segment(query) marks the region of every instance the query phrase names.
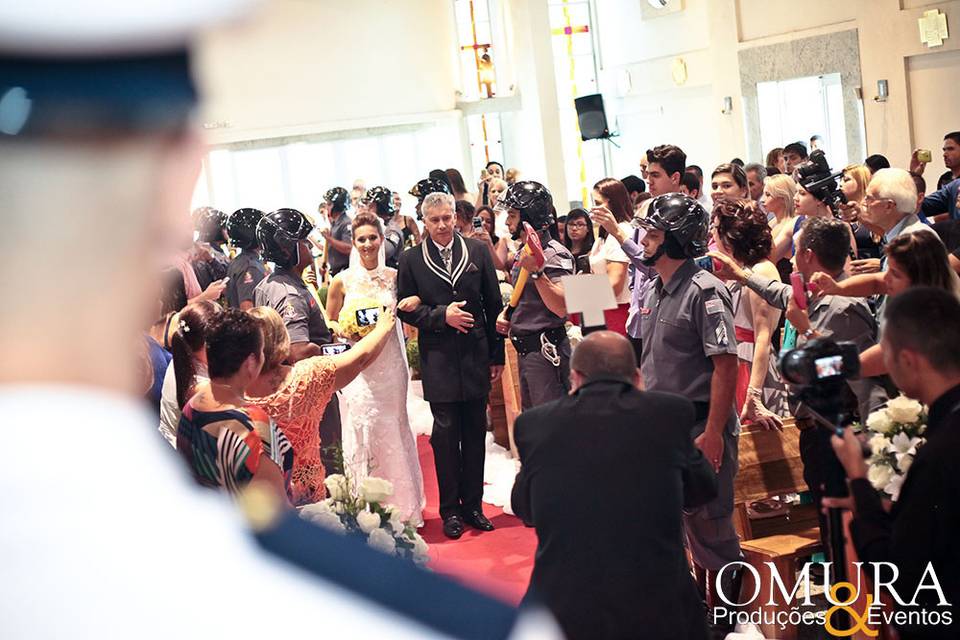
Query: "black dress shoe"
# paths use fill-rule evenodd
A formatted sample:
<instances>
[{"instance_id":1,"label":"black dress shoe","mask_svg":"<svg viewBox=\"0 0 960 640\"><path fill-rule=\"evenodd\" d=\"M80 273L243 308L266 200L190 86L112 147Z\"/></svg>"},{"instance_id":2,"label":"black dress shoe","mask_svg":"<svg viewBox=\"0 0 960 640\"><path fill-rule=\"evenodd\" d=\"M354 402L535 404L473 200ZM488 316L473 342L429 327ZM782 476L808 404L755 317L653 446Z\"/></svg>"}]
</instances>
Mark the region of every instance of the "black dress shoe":
<instances>
[{"instance_id":1,"label":"black dress shoe","mask_svg":"<svg viewBox=\"0 0 960 640\"><path fill-rule=\"evenodd\" d=\"M443 531L446 536L451 539L458 539L464 534L464 523L460 516L455 515L444 519L443 524Z\"/></svg>"},{"instance_id":2,"label":"black dress shoe","mask_svg":"<svg viewBox=\"0 0 960 640\"><path fill-rule=\"evenodd\" d=\"M465 515L464 519L467 524L476 529L483 531L491 531L495 529L492 523L485 516L482 511L476 510Z\"/></svg>"}]
</instances>

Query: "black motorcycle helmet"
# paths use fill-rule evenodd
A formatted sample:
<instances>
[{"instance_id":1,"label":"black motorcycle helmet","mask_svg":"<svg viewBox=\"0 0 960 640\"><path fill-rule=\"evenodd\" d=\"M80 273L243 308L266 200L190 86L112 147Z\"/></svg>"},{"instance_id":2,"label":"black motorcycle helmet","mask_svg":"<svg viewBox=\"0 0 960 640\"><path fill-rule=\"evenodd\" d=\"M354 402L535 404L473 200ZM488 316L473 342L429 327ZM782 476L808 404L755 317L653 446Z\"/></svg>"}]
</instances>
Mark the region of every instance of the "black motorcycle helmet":
<instances>
[{"instance_id":1,"label":"black motorcycle helmet","mask_svg":"<svg viewBox=\"0 0 960 640\"><path fill-rule=\"evenodd\" d=\"M345 188L337 186L330 189L325 193L324 198L325 202L329 204L334 212L344 212L349 208L351 200L349 192Z\"/></svg>"},{"instance_id":2,"label":"black motorcycle helmet","mask_svg":"<svg viewBox=\"0 0 960 640\"><path fill-rule=\"evenodd\" d=\"M549 190L539 182L531 181L522 181L511 184L498 200L496 209L505 211L511 209L519 209L521 221L526 222L534 229L538 231L551 228L556 222L556 213ZM513 235L514 240L519 237L520 227Z\"/></svg>"},{"instance_id":3,"label":"black motorcycle helmet","mask_svg":"<svg viewBox=\"0 0 960 640\"><path fill-rule=\"evenodd\" d=\"M640 219L638 224L647 229L656 229L665 232L664 241L653 256L641 259L645 265L652 267L663 254L673 259L693 258L702 255L707 249L710 218L706 210L693 198L679 193L671 193L658 196L651 201L646 218Z\"/></svg>"},{"instance_id":4,"label":"black motorcycle helmet","mask_svg":"<svg viewBox=\"0 0 960 640\"><path fill-rule=\"evenodd\" d=\"M259 222L264 216L264 212L254 208L242 208L235 211L227 217L226 228L227 235L232 245L241 249L254 249L260 247L257 235L257 227Z\"/></svg>"},{"instance_id":5,"label":"black motorcycle helmet","mask_svg":"<svg viewBox=\"0 0 960 640\"><path fill-rule=\"evenodd\" d=\"M198 239L203 242L218 244L224 242L223 232L227 218L225 213L213 207L205 206L194 210L192 214L195 229L198 233Z\"/></svg>"},{"instance_id":6,"label":"black motorcycle helmet","mask_svg":"<svg viewBox=\"0 0 960 640\"><path fill-rule=\"evenodd\" d=\"M373 206L374 212L379 218L389 218L395 213L395 209L391 190L382 186L375 186L367 191L361 200L364 205Z\"/></svg>"},{"instance_id":7,"label":"black motorcycle helmet","mask_svg":"<svg viewBox=\"0 0 960 640\"><path fill-rule=\"evenodd\" d=\"M313 224L299 211L289 208L281 208L264 216L257 225L256 235L263 250L263 255L266 260L274 262L278 267L288 269L296 266L300 261L299 242L306 239L313 229Z\"/></svg>"},{"instance_id":8,"label":"black motorcycle helmet","mask_svg":"<svg viewBox=\"0 0 960 640\"><path fill-rule=\"evenodd\" d=\"M450 194L450 190L448 184L444 181L433 178L427 178L417 182L409 192L409 194L417 198L420 204L426 196L431 193L443 193Z\"/></svg>"}]
</instances>

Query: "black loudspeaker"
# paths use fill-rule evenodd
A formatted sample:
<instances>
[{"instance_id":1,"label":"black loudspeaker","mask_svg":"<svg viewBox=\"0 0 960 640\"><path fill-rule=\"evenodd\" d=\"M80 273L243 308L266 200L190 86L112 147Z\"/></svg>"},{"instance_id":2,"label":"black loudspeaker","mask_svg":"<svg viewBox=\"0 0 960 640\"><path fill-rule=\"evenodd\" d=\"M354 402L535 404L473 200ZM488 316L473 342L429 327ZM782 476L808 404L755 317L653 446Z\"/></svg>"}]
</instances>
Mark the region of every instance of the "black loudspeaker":
<instances>
[{"instance_id":1,"label":"black loudspeaker","mask_svg":"<svg viewBox=\"0 0 960 640\"><path fill-rule=\"evenodd\" d=\"M603 98L601 94L594 94L574 99L582 140L610 138L610 134L604 110Z\"/></svg>"}]
</instances>

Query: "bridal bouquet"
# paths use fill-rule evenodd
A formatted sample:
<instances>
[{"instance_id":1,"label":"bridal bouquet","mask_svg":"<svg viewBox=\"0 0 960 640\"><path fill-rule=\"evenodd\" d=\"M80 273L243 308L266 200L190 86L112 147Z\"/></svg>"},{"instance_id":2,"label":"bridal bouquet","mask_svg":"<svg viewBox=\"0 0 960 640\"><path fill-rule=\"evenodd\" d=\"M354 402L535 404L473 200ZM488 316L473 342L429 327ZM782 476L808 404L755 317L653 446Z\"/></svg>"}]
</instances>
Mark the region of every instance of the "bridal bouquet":
<instances>
[{"instance_id":1,"label":"bridal bouquet","mask_svg":"<svg viewBox=\"0 0 960 640\"><path fill-rule=\"evenodd\" d=\"M359 297L350 299L341 309L338 322L341 335L354 340L364 337L373 329L376 323L375 317L364 310L375 309L382 311L383 306L379 301L372 298ZM358 315L362 315L367 320L367 324L361 324Z\"/></svg>"},{"instance_id":2,"label":"bridal bouquet","mask_svg":"<svg viewBox=\"0 0 960 640\"><path fill-rule=\"evenodd\" d=\"M382 552L408 559L422 566L429 560L428 545L409 522L403 521L397 509L385 502L393 494L393 486L389 481L371 476L365 477L358 485L345 475L335 474L327 477L324 482L330 497L323 501L305 506L300 509L300 517L337 532L365 538L368 545Z\"/></svg>"},{"instance_id":3,"label":"bridal bouquet","mask_svg":"<svg viewBox=\"0 0 960 640\"><path fill-rule=\"evenodd\" d=\"M871 453L868 463L868 479L874 487L894 501L898 499L903 482L919 448L925 441L922 435L926 428L927 418L926 408L920 403L903 396L899 396L888 402L885 407L870 414L866 422L867 431L870 436L868 443Z\"/></svg>"}]
</instances>

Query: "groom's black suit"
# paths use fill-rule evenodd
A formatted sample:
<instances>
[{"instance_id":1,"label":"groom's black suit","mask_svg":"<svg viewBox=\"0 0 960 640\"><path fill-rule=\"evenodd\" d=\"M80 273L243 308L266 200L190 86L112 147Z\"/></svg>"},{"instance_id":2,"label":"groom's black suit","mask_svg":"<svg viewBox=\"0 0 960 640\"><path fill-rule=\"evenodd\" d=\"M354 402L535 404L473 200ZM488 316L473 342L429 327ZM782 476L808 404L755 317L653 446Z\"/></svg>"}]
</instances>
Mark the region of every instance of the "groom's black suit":
<instances>
[{"instance_id":1,"label":"groom's black suit","mask_svg":"<svg viewBox=\"0 0 960 640\"><path fill-rule=\"evenodd\" d=\"M417 327L424 397L430 404L434 420L431 442L434 453L440 496L440 514L443 519L481 510L486 426L485 408L490 388L490 365L504 363L504 342L494 327L502 307L501 294L489 249L478 241L454 235L451 272L447 272L439 250L429 238L401 254L398 270L398 300L417 295L422 303L413 311L397 313L402 320ZM474 327L467 333L462 333L446 324L446 307L454 301L466 301L464 309L474 317Z\"/></svg>"}]
</instances>

